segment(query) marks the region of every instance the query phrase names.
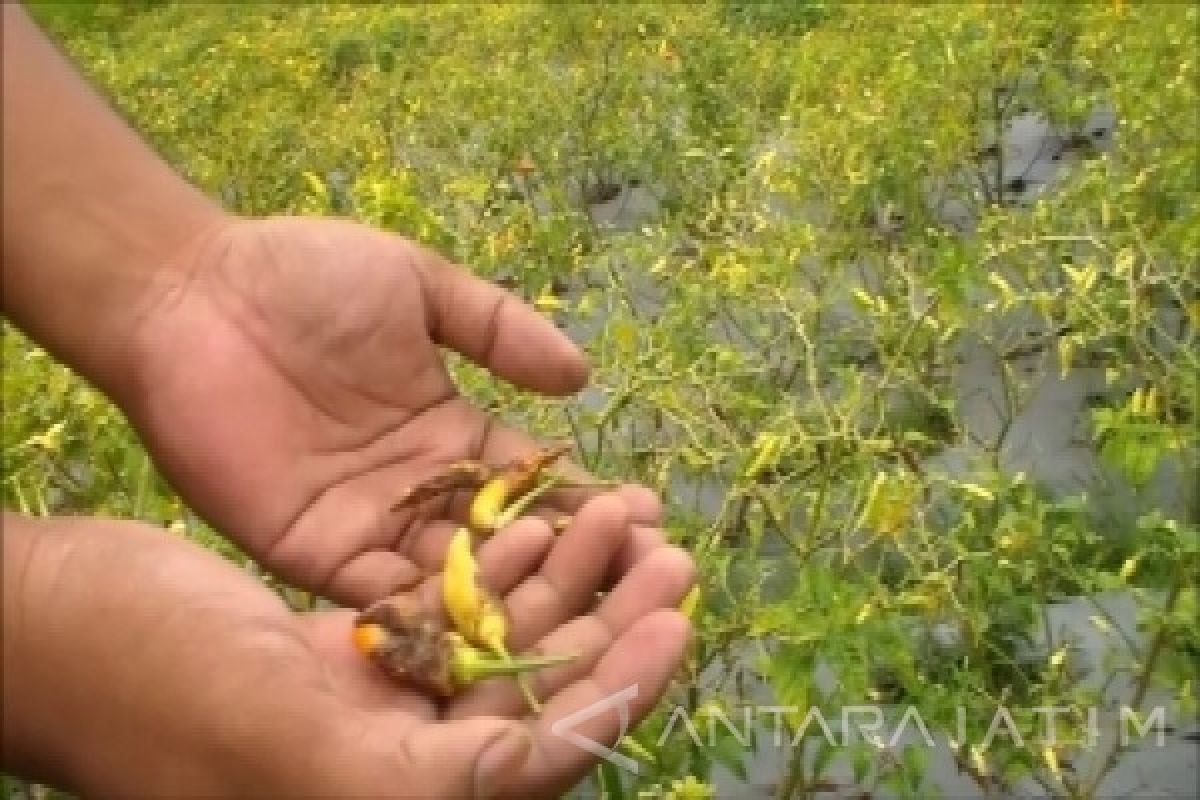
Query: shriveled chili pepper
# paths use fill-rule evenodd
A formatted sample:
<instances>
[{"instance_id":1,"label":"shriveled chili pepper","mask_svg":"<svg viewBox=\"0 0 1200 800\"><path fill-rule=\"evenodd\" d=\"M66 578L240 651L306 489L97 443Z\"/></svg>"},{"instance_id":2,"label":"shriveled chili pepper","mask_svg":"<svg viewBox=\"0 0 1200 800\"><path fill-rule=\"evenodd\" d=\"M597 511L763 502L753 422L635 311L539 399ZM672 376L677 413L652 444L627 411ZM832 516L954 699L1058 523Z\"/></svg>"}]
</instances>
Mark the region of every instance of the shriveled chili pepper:
<instances>
[{"instance_id":1,"label":"shriveled chili pepper","mask_svg":"<svg viewBox=\"0 0 1200 800\"><path fill-rule=\"evenodd\" d=\"M569 450L571 445L564 443L540 450L503 468L498 474L486 481L476 494L471 504L468 515L469 526L475 534L486 535L493 533L501 526L505 510L535 489L545 469Z\"/></svg>"},{"instance_id":2,"label":"shriveled chili pepper","mask_svg":"<svg viewBox=\"0 0 1200 800\"><path fill-rule=\"evenodd\" d=\"M462 461L449 464L440 472L405 490L393 505L393 510L416 504L449 491L477 488L488 480L493 471L488 465L474 461Z\"/></svg>"},{"instance_id":3,"label":"shriveled chili pepper","mask_svg":"<svg viewBox=\"0 0 1200 800\"><path fill-rule=\"evenodd\" d=\"M573 659L573 655L513 659L509 658L497 659L468 643L460 634L448 630L437 616L422 608L409 596L399 595L378 603L360 614L354 626L353 639L355 647L390 677L443 698L449 698L478 681L499 676L520 676L527 672L564 663Z\"/></svg>"},{"instance_id":4,"label":"shriveled chili pepper","mask_svg":"<svg viewBox=\"0 0 1200 800\"><path fill-rule=\"evenodd\" d=\"M403 491L391 509L398 510L450 491L470 489L477 489L468 509L468 528L478 536L488 536L515 520L541 495L558 486L578 488L610 488L616 484L610 481L573 481L546 472L549 466L569 449L570 445L565 443L538 450L508 465L496 467L475 461L454 462L442 468L440 472ZM567 527L569 516L561 515L551 522L554 531L560 532Z\"/></svg>"}]
</instances>

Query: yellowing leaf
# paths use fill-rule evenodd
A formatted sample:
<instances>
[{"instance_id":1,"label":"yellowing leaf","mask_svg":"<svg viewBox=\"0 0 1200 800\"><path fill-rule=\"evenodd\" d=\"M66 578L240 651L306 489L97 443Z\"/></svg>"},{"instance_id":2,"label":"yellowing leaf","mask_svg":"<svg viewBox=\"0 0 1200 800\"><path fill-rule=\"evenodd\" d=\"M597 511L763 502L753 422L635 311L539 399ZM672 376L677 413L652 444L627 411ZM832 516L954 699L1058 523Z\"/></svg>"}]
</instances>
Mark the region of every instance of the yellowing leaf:
<instances>
[{"instance_id":1,"label":"yellowing leaf","mask_svg":"<svg viewBox=\"0 0 1200 800\"><path fill-rule=\"evenodd\" d=\"M1057 348L1060 372L1064 379L1069 372L1073 363L1076 346L1076 340L1074 336L1066 335L1059 338Z\"/></svg>"},{"instance_id":2,"label":"yellowing leaf","mask_svg":"<svg viewBox=\"0 0 1200 800\"><path fill-rule=\"evenodd\" d=\"M536 309L544 313L550 313L564 309L566 305L564 301L554 294L549 284L546 284L534 301L534 305Z\"/></svg>"},{"instance_id":3,"label":"yellowing leaf","mask_svg":"<svg viewBox=\"0 0 1200 800\"><path fill-rule=\"evenodd\" d=\"M30 436L26 441L26 445L37 447L51 453L56 454L60 451L62 442L62 434L65 427L65 421L60 421L53 424L47 429L41 433Z\"/></svg>"},{"instance_id":4,"label":"yellowing leaf","mask_svg":"<svg viewBox=\"0 0 1200 800\"><path fill-rule=\"evenodd\" d=\"M1097 268L1093 263L1080 268L1074 268L1067 264L1063 264L1063 268L1071 280L1074 290L1081 293L1089 291L1093 286L1099 274Z\"/></svg>"},{"instance_id":5,"label":"yellowing leaf","mask_svg":"<svg viewBox=\"0 0 1200 800\"><path fill-rule=\"evenodd\" d=\"M666 796L667 800L712 800L715 796L715 790L713 786L699 780L691 774L682 779L674 780Z\"/></svg>"},{"instance_id":6,"label":"yellowing leaf","mask_svg":"<svg viewBox=\"0 0 1200 800\"><path fill-rule=\"evenodd\" d=\"M632 736L626 735L619 741L619 748L623 751L631 755L636 759L648 763L653 763L657 760L652 753Z\"/></svg>"},{"instance_id":7,"label":"yellowing leaf","mask_svg":"<svg viewBox=\"0 0 1200 800\"><path fill-rule=\"evenodd\" d=\"M1186 308L1186 312L1190 322L1193 327L1200 327L1200 298L1189 303Z\"/></svg>"},{"instance_id":8,"label":"yellowing leaf","mask_svg":"<svg viewBox=\"0 0 1200 800\"><path fill-rule=\"evenodd\" d=\"M576 306L576 311L579 315L584 316L590 315L595 309L596 301L596 293L592 291L588 291L581 296Z\"/></svg>"},{"instance_id":9,"label":"yellowing leaf","mask_svg":"<svg viewBox=\"0 0 1200 800\"><path fill-rule=\"evenodd\" d=\"M977 771L981 776L986 777L990 775L990 768L984 756L983 749L978 745L970 745L969 750L971 761Z\"/></svg>"},{"instance_id":10,"label":"yellowing leaf","mask_svg":"<svg viewBox=\"0 0 1200 800\"><path fill-rule=\"evenodd\" d=\"M327 184L321 177L310 171L304 171L302 176L311 194L323 201L329 201L329 192Z\"/></svg>"},{"instance_id":11,"label":"yellowing leaf","mask_svg":"<svg viewBox=\"0 0 1200 800\"><path fill-rule=\"evenodd\" d=\"M712 460L707 454L695 447L689 445L680 449L679 454L686 465L693 469L699 469L711 466Z\"/></svg>"},{"instance_id":12,"label":"yellowing leaf","mask_svg":"<svg viewBox=\"0 0 1200 800\"><path fill-rule=\"evenodd\" d=\"M978 498L988 501L993 501L995 497L994 493L984 487L970 483L961 483L960 486L966 492Z\"/></svg>"},{"instance_id":13,"label":"yellowing leaf","mask_svg":"<svg viewBox=\"0 0 1200 800\"><path fill-rule=\"evenodd\" d=\"M1139 556L1135 555L1125 560L1119 571L1119 576L1123 581L1127 581L1133 574L1137 568L1139 560Z\"/></svg>"},{"instance_id":14,"label":"yellowing leaf","mask_svg":"<svg viewBox=\"0 0 1200 800\"><path fill-rule=\"evenodd\" d=\"M1159 409L1159 402L1158 391L1156 387L1149 387L1143 397L1143 412L1145 416L1152 417L1157 416Z\"/></svg>"},{"instance_id":15,"label":"yellowing leaf","mask_svg":"<svg viewBox=\"0 0 1200 800\"><path fill-rule=\"evenodd\" d=\"M878 534L884 536L894 536L909 521L921 487L913 481L904 477L878 472L868 491L859 523L872 529Z\"/></svg>"},{"instance_id":16,"label":"yellowing leaf","mask_svg":"<svg viewBox=\"0 0 1200 800\"><path fill-rule=\"evenodd\" d=\"M861 307L866 310L871 311L875 310L876 304L875 298L870 294L860 287L851 287L851 293L854 298Z\"/></svg>"},{"instance_id":17,"label":"yellowing leaf","mask_svg":"<svg viewBox=\"0 0 1200 800\"><path fill-rule=\"evenodd\" d=\"M682 601L679 608L681 614L689 620L693 620L701 600L702 592L699 585L694 585L685 596Z\"/></svg>"},{"instance_id":18,"label":"yellowing leaf","mask_svg":"<svg viewBox=\"0 0 1200 800\"><path fill-rule=\"evenodd\" d=\"M1131 395L1129 406L1131 413L1136 416L1142 415L1144 406L1143 391L1141 387L1137 387Z\"/></svg>"},{"instance_id":19,"label":"yellowing leaf","mask_svg":"<svg viewBox=\"0 0 1200 800\"><path fill-rule=\"evenodd\" d=\"M1062 777L1061 770L1055 749L1048 745L1042 748L1042 757L1047 766L1056 779L1061 780Z\"/></svg>"},{"instance_id":20,"label":"yellowing leaf","mask_svg":"<svg viewBox=\"0 0 1200 800\"><path fill-rule=\"evenodd\" d=\"M993 272L988 274L988 281L997 288L1001 295L1002 307L1007 309L1013 306L1017 300L1016 295L1010 284L998 273Z\"/></svg>"},{"instance_id":21,"label":"yellowing leaf","mask_svg":"<svg viewBox=\"0 0 1200 800\"><path fill-rule=\"evenodd\" d=\"M1136 257L1134 251L1130 248L1123 248L1117 255L1114 260L1114 274L1120 277L1126 277L1131 273Z\"/></svg>"},{"instance_id":22,"label":"yellowing leaf","mask_svg":"<svg viewBox=\"0 0 1200 800\"><path fill-rule=\"evenodd\" d=\"M760 432L755 439L752 459L741 475L744 480L754 480L765 471L775 466L778 462L785 443L785 437L778 434L767 432Z\"/></svg>"},{"instance_id":23,"label":"yellowing leaf","mask_svg":"<svg viewBox=\"0 0 1200 800\"><path fill-rule=\"evenodd\" d=\"M1065 662L1068 653L1068 649L1064 646L1057 649L1050 657L1050 664L1056 668L1060 668Z\"/></svg>"},{"instance_id":24,"label":"yellowing leaf","mask_svg":"<svg viewBox=\"0 0 1200 800\"><path fill-rule=\"evenodd\" d=\"M609 332L619 351L626 355L631 354L636 350L638 343L638 330L636 324L628 320L616 320L609 325Z\"/></svg>"}]
</instances>

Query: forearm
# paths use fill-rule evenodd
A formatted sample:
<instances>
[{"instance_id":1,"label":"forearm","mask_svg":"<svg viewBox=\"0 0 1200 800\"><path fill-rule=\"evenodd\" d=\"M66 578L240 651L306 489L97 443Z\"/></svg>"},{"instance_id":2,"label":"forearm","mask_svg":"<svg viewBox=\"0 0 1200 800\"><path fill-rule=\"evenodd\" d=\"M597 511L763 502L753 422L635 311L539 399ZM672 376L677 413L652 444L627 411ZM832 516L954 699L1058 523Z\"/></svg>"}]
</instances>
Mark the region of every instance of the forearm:
<instances>
[{"instance_id":1,"label":"forearm","mask_svg":"<svg viewBox=\"0 0 1200 800\"><path fill-rule=\"evenodd\" d=\"M220 224L225 217L218 206L172 171L81 78L17 4L3 4L3 312L35 339L101 386L118 379L128 366L125 343L141 312L164 295L181 274L169 268L172 254L202 232Z\"/></svg>"},{"instance_id":2,"label":"forearm","mask_svg":"<svg viewBox=\"0 0 1200 800\"><path fill-rule=\"evenodd\" d=\"M254 787L284 786L292 775L302 784L314 778L294 763L293 753L323 746L324 735L336 733L343 705L316 680L310 651L294 630L291 615L272 593L225 561L187 541L140 523L88 518L31 519L6 513L3 520L3 749L3 769L90 796L247 796Z\"/></svg>"},{"instance_id":3,"label":"forearm","mask_svg":"<svg viewBox=\"0 0 1200 800\"><path fill-rule=\"evenodd\" d=\"M3 646L3 668L4 680L2 684L3 734L0 744L0 753L4 769L22 774L33 774L43 778L52 777L54 757L50 755L44 733L38 730L31 717L30 705L36 702L30 685L30 661L21 658L22 642L28 635L30 607L36 598L23 596L31 566L36 569L38 542L30 522L16 515L5 513L3 520L2 547L3 578L0 587L2 594L0 640Z\"/></svg>"}]
</instances>

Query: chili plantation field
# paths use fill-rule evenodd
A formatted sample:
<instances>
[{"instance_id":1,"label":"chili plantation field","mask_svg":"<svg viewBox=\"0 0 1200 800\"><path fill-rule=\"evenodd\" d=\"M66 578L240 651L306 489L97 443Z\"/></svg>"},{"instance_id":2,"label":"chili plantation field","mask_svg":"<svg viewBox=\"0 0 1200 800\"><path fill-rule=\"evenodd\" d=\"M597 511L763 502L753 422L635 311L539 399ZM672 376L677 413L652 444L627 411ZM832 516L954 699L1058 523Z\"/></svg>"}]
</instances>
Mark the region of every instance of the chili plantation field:
<instances>
[{"instance_id":1,"label":"chili plantation field","mask_svg":"<svg viewBox=\"0 0 1200 800\"><path fill-rule=\"evenodd\" d=\"M461 390L505 420L574 446L572 457L603 478L641 481L663 496L668 537L695 554L702 581L689 660L657 711L635 731L627 760L603 760L578 797L1193 797L1197 783L1200 533L1197 450L1200 215L1197 211L1197 7L1186 4L850 4L798 1L793 3L633 4L37 4L31 9L99 88L180 172L237 213L344 216L414 238L521 296L583 344L593 365L590 386L566 401L524 394L453 358ZM263 574L173 494L116 408L9 327L4 331L4 502L9 509L138 517L194 539ZM315 599L262 575L299 608Z\"/></svg>"}]
</instances>

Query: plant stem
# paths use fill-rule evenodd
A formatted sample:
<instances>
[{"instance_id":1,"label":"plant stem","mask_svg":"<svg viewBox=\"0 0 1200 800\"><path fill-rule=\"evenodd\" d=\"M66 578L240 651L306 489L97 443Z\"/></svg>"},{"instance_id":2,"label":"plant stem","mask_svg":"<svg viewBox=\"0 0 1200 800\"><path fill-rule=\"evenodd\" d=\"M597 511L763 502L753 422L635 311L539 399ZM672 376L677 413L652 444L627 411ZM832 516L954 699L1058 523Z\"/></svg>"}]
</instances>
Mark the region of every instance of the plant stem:
<instances>
[{"instance_id":1,"label":"plant stem","mask_svg":"<svg viewBox=\"0 0 1200 800\"><path fill-rule=\"evenodd\" d=\"M1149 689L1154 669L1169 639L1167 617L1172 613L1181 593L1184 582L1184 570L1180 569L1169 590L1168 595L1158 616L1162 620L1149 646L1134 689L1129 708L1135 711L1139 710ZM1097 764L1092 774L1079 791L1079 797L1085 800L1092 800L1104 778L1115 764L1120 748L1120 739L1118 731L1107 751Z\"/></svg>"}]
</instances>

